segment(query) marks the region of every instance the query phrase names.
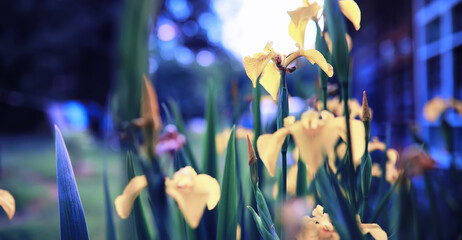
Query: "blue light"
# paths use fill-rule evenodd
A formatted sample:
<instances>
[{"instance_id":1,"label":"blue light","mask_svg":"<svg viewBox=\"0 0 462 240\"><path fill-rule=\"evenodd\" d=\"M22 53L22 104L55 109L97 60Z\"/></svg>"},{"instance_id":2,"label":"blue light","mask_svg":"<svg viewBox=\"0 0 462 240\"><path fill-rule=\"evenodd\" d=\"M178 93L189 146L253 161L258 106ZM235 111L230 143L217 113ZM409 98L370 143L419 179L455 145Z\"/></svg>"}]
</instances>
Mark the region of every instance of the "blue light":
<instances>
[{"instance_id":1,"label":"blue light","mask_svg":"<svg viewBox=\"0 0 462 240\"><path fill-rule=\"evenodd\" d=\"M72 129L76 130L77 131L82 131L88 128L89 122L87 111L84 105L79 102L74 101L70 101L63 104L63 111L65 118Z\"/></svg>"},{"instance_id":2,"label":"blue light","mask_svg":"<svg viewBox=\"0 0 462 240\"><path fill-rule=\"evenodd\" d=\"M175 50L175 57L178 62L179 63L183 65L187 65L191 64L194 60L194 56L195 57L193 53L189 48L182 46L181 46L176 49Z\"/></svg>"},{"instance_id":3,"label":"blue light","mask_svg":"<svg viewBox=\"0 0 462 240\"><path fill-rule=\"evenodd\" d=\"M191 37L197 34L197 33L199 29L198 24L194 21L189 21L185 23L182 28L183 31L186 36Z\"/></svg>"},{"instance_id":4,"label":"blue light","mask_svg":"<svg viewBox=\"0 0 462 240\"><path fill-rule=\"evenodd\" d=\"M171 13L174 17L175 19L180 20L185 20L191 15L192 9L192 5L190 4L185 0L168 0L166 3L166 7Z\"/></svg>"}]
</instances>

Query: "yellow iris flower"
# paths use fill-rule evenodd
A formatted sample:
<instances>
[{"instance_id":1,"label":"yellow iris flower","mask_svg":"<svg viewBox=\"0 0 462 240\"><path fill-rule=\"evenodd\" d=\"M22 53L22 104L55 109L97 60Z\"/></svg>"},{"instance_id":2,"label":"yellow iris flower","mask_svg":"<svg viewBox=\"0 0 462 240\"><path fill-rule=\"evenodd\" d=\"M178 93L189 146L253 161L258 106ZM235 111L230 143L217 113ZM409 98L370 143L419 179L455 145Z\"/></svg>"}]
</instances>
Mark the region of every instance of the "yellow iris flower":
<instances>
[{"instance_id":1,"label":"yellow iris flower","mask_svg":"<svg viewBox=\"0 0 462 240\"><path fill-rule=\"evenodd\" d=\"M332 224L329 215L326 213L324 213L324 208L318 204L312 212L313 217L306 216L302 227L296 238L298 240L318 240L323 239L335 240L340 239L340 237ZM363 234L370 233L372 237L376 240L384 240L388 239L387 233L377 224L361 223L359 216L357 214L357 221L360 228Z\"/></svg>"},{"instance_id":2,"label":"yellow iris flower","mask_svg":"<svg viewBox=\"0 0 462 240\"><path fill-rule=\"evenodd\" d=\"M255 53L252 57L248 56L244 58L243 62L246 73L253 83L254 89L256 86L258 77L260 76L260 83L271 96L276 101L279 88L281 73L277 65L278 60L283 67L287 67L291 62L300 57L304 57L312 64L316 63L330 78L333 74L333 67L329 64L327 62L322 54L318 51L313 49L305 50L300 45L298 50L286 56L276 53L272 48L272 43L268 42L263 52Z\"/></svg>"},{"instance_id":3,"label":"yellow iris flower","mask_svg":"<svg viewBox=\"0 0 462 240\"><path fill-rule=\"evenodd\" d=\"M336 117L331 113L327 111L317 112L309 109L307 112L303 113L300 120L295 122L295 116L290 116L284 119L284 127L271 134L265 134L260 136L257 141L258 151L261 159L271 176L274 176L278 155L286 137L290 134L299 148L300 157L306 164L308 173L315 174L323 162L325 154L330 160L335 158L334 146L340 136L346 142L346 125L344 117ZM365 150L365 130L362 122L353 118L350 123L351 131L353 157L360 159Z\"/></svg>"},{"instance_id":4,"label":"yellow iris flower","mask_svg":"<svg viewBox=\"0 0 462 240\"><path fill-rule=\"evenodd\" d=\"M198 226L206 206L210 210L216 206L220 198L220 186L215 178L205 174L197 174L193 168L189 166L186 166L175 173L172 179L166 178L165 181L166 193L170 196L174 198L178 205L180 210L188 223L192 228L196 228ZM115 207L119 216L124 219L128 217L133 207L134 202L143 189L147 187L147 181L145 176L141 175L133 178L128 184L121 195L118 196L115 200Z\"/></svg>"},{"instance_id":5,"label":"yellow iris flower","mask_svg":"<svg viewBox=\"0 0 462 240\"><path fill-rule=\"evenodd\" d=\"M293 11L289 11L288 13L291 17L291 21L289 25L289 33L292 38L303 48L304 44L304 40L306 27L309 20L314 19L318 19L317 17L321 8L316 2L311 4L306 0L304 0L302 6ZM339 0L339 5L340 9L346 18L350 20L354 26L356 30L360 29L361 16L361 12L358 6L354 0Z\"/></svg>"},{"instance_id":6,"label":"yellow iris flower","mask_svg":"<svg viewBox=\"0 0 462 240\"><path fill-rule=\"evenodd\" d=\"M15 213L15 200L13 196L7 191L2 189L0 189L0 206L3 208L7 215L9 219L12 219Z\"/></svg>"}]
</instances>

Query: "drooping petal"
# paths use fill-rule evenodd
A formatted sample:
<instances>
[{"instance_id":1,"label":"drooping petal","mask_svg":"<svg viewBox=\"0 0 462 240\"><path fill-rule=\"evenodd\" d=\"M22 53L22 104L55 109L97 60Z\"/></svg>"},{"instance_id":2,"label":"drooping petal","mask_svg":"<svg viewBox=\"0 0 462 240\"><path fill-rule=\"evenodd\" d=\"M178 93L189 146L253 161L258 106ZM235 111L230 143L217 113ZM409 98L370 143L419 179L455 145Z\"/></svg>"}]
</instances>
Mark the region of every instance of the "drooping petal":
<instances>
[{"instance_id":1,"label":"drooping petal","mask_svg":"<svg viewBox=\"0 0 462 240\"><path fill-rule=\"evenodd\" d=\"M362 223L360 226L364 234L370 233L375 240L387 240L388 238L387 234L379 225L374 223L370 224Z\"/></svg>"},{"instance_id":2,"label":"drooping petal","mask_svg":"<svg viewBox=\"0 0 462 240\"><path fill-rule=\"evenodd\" d=\"M284 63L285 66L288 66L291 62L297 58L302 56L306 58L311 64L316 64L330 77L332 77L334 72L333 71L333 67L329 64L327 62L322 54L318 51L313 49L306 50L302 49L299 49L299 50L295 52L288 56Z\"/></svg>"},{"instance_id":3,"label":"drooping petal","mask_svg":"<svg viewBox=\"0 0 462 240\"><path fill-rule=\"evenodd\" d=\"M221 193L220 186L217 180L214 178L208 175L204 174L199 174L194 179L194 183L193 181L194 190L192 191L199 193L208 193L207 206L208 209L211 210L215 207L220 199Z\"/></svg>"},{"instance_id":4,"label":"drooping petal","mask_svg":"<svg viewBox=\"0 0 462 240\"><path fill-rule=\"evenodd\" d=\"M130 214L133 207L134 202L141 192L147 185L147 181L145 175L140 175L142 176L137 176L130 180L130 181L125 188L122 194L115 198L115 207L116 211L121 218L124 219L128 218Z\"/></svg>"},{"instance_id":5,"label":"drooping petal","mask_svg":"<svg viewBox=\"0 0 462 240\"><path fill-rule=\"evenodd\" d=\"M275 54L272 49L272 42L268 42L264 48L264 52L256 53L251 57L250 56L246 56L243 60L244 67L247 75L251 80L255 89L257 81L258 78L262 73L264 69L268 63L274 55Z\"/></svg>"},{"instance_id":6,"label":"drooping petal","mask_svg":"<svg viewBox=\"0 0 462 240\"><path fill-rule=\"evenodd\" d=\"M308 21L313 18L317 17L320 7L315 1L315 3L302 6L293 11L289 11L288 14L290 15L291 19L289 26L289 34L300 47L303 48L304 44L305 32Z\"/></svg>"},{"instance_id":7,"label":"drooping petal","mask_svg":"<svg viewBox=\"0 0 462 240\"><path fill-rule=\"evenodd\" d=\"M173 180L166 178L165 182L166 188L166 192L170 197L174 198L177 203L180 210L188 223L192 228L196 228L199 224L204 211L208 200L209 194L202 192L198 193L194 191L194 187L187 187L181 188L176 185Z\"/></svg>"},{"instance_id":8,"label":"drooping petal","mask_svg":"<svg viewBox=\"0 0 462 240\"><path fill-rule=\"evenodd\" d=\"M277 161L279 153L281 149L285 139L289 133L289 132L286 128L282 128L272 134L264 134L259 137L257 141L257 146L259 155L261 159L271 176L274 176Z\"/></svg>"},{"instance_id":9,"label":"drooping petal","mask_svg":"<svg viewBox=\"0 0 462 240\"><path fill-rule=\"evenodd\" d=\"M353 161L355 166L357 166L360 164L363 153L364 155L365 145L365 131L363 123L359 120L354 119L350 119L351 140L352 142ZM336 124L338 131L339 136L341 137L344 142L347 142L346 124L344 116L335 118Z\"/></svg>"},{"instance_id":10,"label":"drooping petal","mask_svg":"<svg viewBox=\"0 0 462 240\"><path fill-rule=\"evenodd\" d=\"M300 157L306 164L307 170L312 173L316 173L318 169L322 164L324 160L324 155L326 155L329 159L334 157L334 145L337 140L338 136L333 126L329 123L327 124L323 123L323 126L318 126L317 128L307 129L301 121L298 121L290 126L289 128L296 145L299 147L299 151Z\"/></svg>"},{"instance_id":11,"label":"drooping petal","mask_svg":"<svg viewBox=\"0 0 462 240\"><path fill-rule=\"evenodd\" d=\"M179 170L174 174L173 179L166 178L165 181L166 193L176 201L180 210L188 223L192 228L196 228L199 224L200 220L207 204L211 208L215 207L219 199L220 193L218 182L213 178L207 175L203 174L198 175L192 167L188 166Z\"/></svg>"},{"instance_id":12,"label":"drooping petal","mask_svg":"<svg viewBox=\"0 0 462 240\"><path fill-rule=\"evenodd\" d=\"M289 34L296 43L302 48L304 47L305 33L307 24L309 20L308 18L301 20L298 25L296 24L292 21L290 22L288 32L289 30Z\"/></svg>"},{"instance_id":13,"label":"drooping petal","mask_svg":"<svg viewBox=\"0 0 462 240\"><path fill-rule=\"evenodd\" d=\"M9 219L12 219L15 213L15 200L13 196L7 191L2 189L0 189L0 205L4 210L8 216Z\"/></svg>"},{"instance_id":14,"label":"drooping petal","mask_svg":"<svg viewBox=\"0 0 462 240\"><path fill-rule=\"evenodd\" d=\"M260 83L264 88L271 96L274 100L277 100L280 81L280 76L281 78L280 72L275 63L271 62L266 65L260 78Z\"/></svg>"},{"instance_id":15,"label":"drooping petal","mask_svg":"<svg viewBox=\"0 0 462 240\"><path fill-rule=\"evenodd\" d=\"M346 18L350 20L350 21L354 26L356 30L360 30L361 16L361 12L359 7L355 1L353 0L339 0L339 5L340 9Z\"/></svg>"},{"instance_id":16,"label":"drooping petal","mask_svg":"<svg viewBox=\"0 0 462 240\"><path fill-rule=\"evenodd\" d=\"M300 22L306 19L312 19L312 18L317 16L320 7L315 1L314 3L302 6L293 11L288 11L288 13L291 18L291 20L296 26L300 24Z\"/></svg>"}]
</instances>

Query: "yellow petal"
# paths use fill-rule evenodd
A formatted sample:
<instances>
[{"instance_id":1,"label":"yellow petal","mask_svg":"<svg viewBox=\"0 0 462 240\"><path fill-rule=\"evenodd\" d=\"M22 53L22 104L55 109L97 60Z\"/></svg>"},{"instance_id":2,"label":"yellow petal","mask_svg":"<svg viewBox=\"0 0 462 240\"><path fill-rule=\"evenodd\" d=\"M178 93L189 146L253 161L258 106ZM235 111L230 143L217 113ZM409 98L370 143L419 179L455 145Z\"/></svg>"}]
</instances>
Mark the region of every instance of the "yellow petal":
<instances>
[{"instance_id":1,"label":"yellow petal","mask_svg":"<svg viewBox=\"0 0 462 240\"><path fill-rule=\"evenodd\" d=\"M361 163L361 157L363 156L365 148L365 131L363 123L359 120L354 119L350 119L351 140L352 142L353 162L356 167ZM345 119L346 118L342 117L335 118L336 124L338 131L339 136L341 137L344 142L347 142L346 125Z\"/></svg>"},{"instance_id":2,"label":"yellow petal","mask_svg":"<svg viewBox=\"0 0 462 240\"><path fill-rule=\"evenodd\" d=\"M355 1L351 0L340 0L339 3L340 9L345 16L345 17L351 21L357 31L358 30L360 29L361 16L361 12L359 7Z\"/></svg>"},{"instance_id":3,"label":"yellow petal","mask_svg":"<svg viewBox=\"0 0 462 240\"><path fill-rule=\"evenodd\" d=\"M248 135L250 139L252 141L254 137L254 133L252 129L250 129L240 126L238 126L236 130L236 139L245 139ZM229 140L229 135L228 138Z\"/></svg>"},{"instance_id":4,"label":"yellow petal","mask_svg":"<svg viewBox=\"0 0 462 240\"><path fill-rule=\"evenodd\" d=\"M382 176L382 171L379 164L377 163L373 163L372 166L371 171L371 175L378 178Z\"/></svg>"},{"instance_id":5,"label":"yellow petal","mask_svg":"<svg viewBox=\"0 0 462 240\"><path fill-rule=\"evenodd\" d=\"M291 116L293 115L286 117L284 120L284 127L286 127L292 125L295 121L296 120L295 116Z\"/></svg>"},{"instance_id":6,"label":"yellow petal","mask_svg":"<svg viewBox=\"0 0 462 240\"><path fill-rule=\"evenodd\" d=\"M300 7L293 11L287 11L291 18L291 20L297 27L303 20L307 19L311 19L318 16L317 15L320 8L320 7L315 1L315 3L307 5Z\"/></svg>"},{"instance_id":7,"label":"yellow petal","mask_svg":"<svg viewBox=\"0 0 462 240\"><path fill-rule=\"evenodd\" d=\"M0 189L0 205L4 210L8 216L9 219L12 219L15 213L15 200L13 196L7 191L2 189Z\"/></svg>"},{"instance_id":8,"label":"yellow petal","mask_svg":"<svg viewBox=\"0 0 462 240\"><path fill-rule=\"evenodd\" d=\"M284 63L285 66L288 66L291 62L297 58L302 56L306 58L311 64L315 64L315 63L330 77L334 76L333 75L333 67L329 64L327 62L324 57L319 51L312 49L308 50L300 49L299 50L295 52L288 56Z\"/></svg>"},{"instance_id":9,"label":"yellow petal","mask_svg":"<svg viewBox=\"0 0 462 240\"><path fill-rule=\"evenodd\" d=\"M125 188L122 194L115 198L115 207L116 211L121 218L124 219L128 218L130 214L133 207L134 202L141 192L147 185L147 181L145 175L140 175L142 176L137 176L130 180L130 181Z\"/></svg>"},{"instance_id":10,"label":"yellow petal","mask_svg":"<svg viewBox=\"0 0 462 240\"><path fill-rule=\"evenodd\" d=\"M268 171L271 176L274 177L275 170L278 157L283 144L289 132L286 128L282 128L272 134L264 134L259 137L257 141L257 146L260 158L264 164Z\"/></svg>"},{"instance_id":11,"label":"yellow petal","mask_svg":"<svg viewBox=\"0 0 462 240\"><path fill-rule=\"evenodd\" d=\"M378 150L383 151L386 149L385 143L379 141L377 137L373 137L371 142L369 142L368 147L368 151L371 152Z\"/></svg>"},{"instance_id":12,"label":"yellow petal","mask_svg":"<svg viewBox=\"0 0 462 240\"><path fill-rule=\"evenodd\" d=\"M307 24L309 20L308 18L301 20L299 24L298 25L296 24L292 21L290 22L288 32L289 30L289 34L292 38L299 46L299 47L303 48L304 46L305 32Z\"/></svg>"},{"instance_id":13,"label":"yellow petal","mask_svg":"<svg viewBox=\"0 0 462 240\"><path fill-rule=\"evenodd\" d=\"M171 197L174 198L177 203L180 210L188 223L192 228L196 228L199 224L200 220L207 205L211 209L215 207L220 197L220 191L218 183L215 179L207 175L203 174L198 175L189 165L179 170L174 174L173 179L165 178L166 193Z\"/></svg>"},{"instance_id":14,"label":"yellow petal","mask_svg":"<svg viewBox=\"0 0 462 240\"><path fill-rule=\"evenodd\" d=\"M194 192L191 188L180 188L176 187L174 183L169 179L167 178L165 183L166 185L166 192L170 197L174 198L177 203L180 210L188 223L192 228L196 228L199 224L207 203L208 197L208 193L198 193Z\"/></svg>"},{"instance_id":15,"label":"yellow petal","mask_svg":"<svg viewBox=\"0 0 462 240\"><path fill-rule=\"evenodd\" d=\"M274 100L277 100L280 81L280 77L281 77L279 70L274 62L271 62L266 65L260 78L260 83L264 88L271 96Z\"/></svg>"},{"instance_id":16,"label":"yellow petal","mask_svg":"<svg viewBox=\"0 0 462 240\"><path fill-rule=\"evenodd\" d=\"M199 174L194 179L193 186L194 184L194 191L198 193L207 193L208 195L207 203L207 207L210 211L211 210L215 207L220 199L221 193L220 186L217 180L214 178L208 175L204 174Z\"/></svg>"},{"instance_id":17,"label":"yellow petal","mask_svg":"<svg viewBox=\"0 0 462 240\"><path fill-rule=\"evenodd\" d=\"M387 151L387 155L388 161L394 165L397 161L399 157L399 154L397 150L393 149L388 149Z\"/></svg>"},{"instance_id":18,"label":"yellow petal","mask_svg":"<svg viewBox=\"0 0 462 240\"><path fill-rule=\"evenodd\" d=\"M370 233L375 240L387 240L388 238L387 234L379 225L374 223L370 224L361 223L360 226L364 234Z\"/></svg>"},{"instance_id":19,"label":"yellow petal","mask_svg":"<svg viewBox=\"0 0 462 240\"><path fill-rule=\"evenodd\" d=\"M444 111L449 107L447 103L440 97L435 97L427 102L424 106L423 110L423 114L426 120L430 122L436 122Z\"/></svg>"},{"instance_id":20,"label":"yellow petal","mask_svg":"<svg viewBox=\"0 0 462 240\"><path fill-rule=\"evenodd\" d=\"M323 123L322 121L323 126L312 128L307 129L305 123L298 121L290 126L289 128L294 140L295 144L299 147L300 151L299 150L300 157L306 164L307 170L311 173L315 174L324 161L324 156L326 153L329 159L334 157L334 144L336 143L338 136L336 132L333 128L330 123ZM320 123L312 124L308 123L308 126L312 127Z\"/></svg>"}]
</instances>

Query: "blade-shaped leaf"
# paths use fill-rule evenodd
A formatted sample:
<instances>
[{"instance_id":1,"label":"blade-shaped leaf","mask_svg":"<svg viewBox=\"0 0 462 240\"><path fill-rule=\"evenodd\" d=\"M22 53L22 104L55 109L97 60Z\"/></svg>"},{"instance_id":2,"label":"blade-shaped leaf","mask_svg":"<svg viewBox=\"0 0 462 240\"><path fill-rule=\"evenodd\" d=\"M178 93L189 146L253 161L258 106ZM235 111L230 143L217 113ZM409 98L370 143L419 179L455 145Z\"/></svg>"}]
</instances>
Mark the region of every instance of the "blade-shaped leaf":
<instances>
[{"instance_id":1,"label":"blade-shaped leaf","mask_svg":"<svg viewBox=\"0 0 462 240\"><path fill-rule=\"evenodd\" d=\"M218 207L218 214L217 235L216 239L225 239L234 240L236 239L237 219L237 190L236 181L235 148L235 127L233 126L228 143L227 148L226 159L222 183L221 187L222 191L222 195Z\"/></svg>"},{"instance_id":2,"label":"blade-shaped leaf","mask_svg":"<svg viewBox=\"0 0 462 240\"><path fill-rule=\"evenodd\" d=\"M300 197L306 196L308 194L307 177L307 171L305 163L299 159L297 165L298 166L297 173L296 191L296 195Z\"/></svg>"},{"instance_id":3,"label":"blade-shaped leaf","mask_svg":"<svg viewBox=\"0 0 462 240\"><path fill-rule=\"evenodd\" d=\"M213 91L213 87L210 85L208 92L207 104L206 111L206 116L207 126L205 135L204 150L203 168L204 172L214 178L217 178L217 161L216 144L215 139L216 133L215 124L216 126L215 107L215 103Z\"/></svg>"},{"instance_id":4,"label":"blade-shaped leaf","mask_svg":"<svg viewBox=\"0 0 462 240\"><path fill-rule=\"evenodd\" d=\"M273 234L267 230L266 229L260 217L255 211L252 207L248 206L247 207L250 211L253 218L256 224L258 230L261 236L264 240L270 240L279 239L276 234L275 235L273 230Z\"/></svg>"},{"instance_id":5,"label":"blade-shaped leaf","mask_svg":"<svg viewBox=\"0 0 462 240\"><path fill-rule=\"evenodd\" d=\"M57 167L57 181L59 200L60 224L60 239L89 239L85 217L75 179L73 170L67 150L59 128L55 124L55 143Z\"/></svg>"},{"instance_id":6,"label":"blade-shaped leaf","mask_svg":"<svg viewBox=\"0 0 462 240\"><path fill-rule=\"evenodd\" d=\"M105 157L103 164L103 175L104 193L106 212L106 239L109 240L115 240L116 238L115 228L113 218L113 210L112 203L110 195L108 182L107 173L107 161Z\"/></svg>"}]
</instances>

